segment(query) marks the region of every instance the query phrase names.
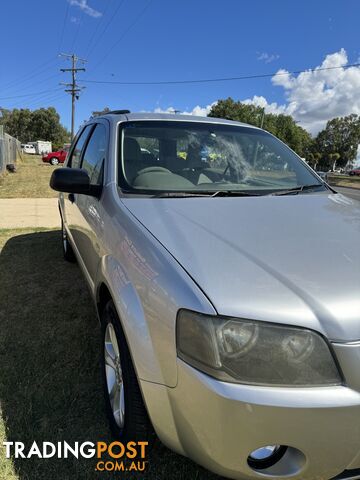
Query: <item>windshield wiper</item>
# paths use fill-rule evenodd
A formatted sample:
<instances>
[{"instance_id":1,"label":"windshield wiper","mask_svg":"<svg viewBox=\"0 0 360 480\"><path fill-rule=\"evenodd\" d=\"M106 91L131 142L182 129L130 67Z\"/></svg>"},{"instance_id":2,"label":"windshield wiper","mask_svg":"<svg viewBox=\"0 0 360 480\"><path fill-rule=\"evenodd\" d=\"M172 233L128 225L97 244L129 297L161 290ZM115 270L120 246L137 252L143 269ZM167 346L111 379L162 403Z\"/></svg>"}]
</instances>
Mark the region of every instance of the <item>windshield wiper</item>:
<instances>
[{"instance_id":1,"label":"windshield wiper","mask_svg":"<svg viewBox=\"0 0 360 480\"><path fill-rule=\"evenodd\" d=\"M306 190L310 190L316 188L324 187L324 185L322 184L314 184L312 185L304 185L297 187L292 188L290 189L282 190L273 192L269 194L271 196L288 195L292 194L295 195L302 192Z\"/></svg>"},{"instance_id":2,"label":"windshield wiper","mask_svg":"<svg viewBox=\"0 0 360 480\"><path fill-rule=\"evenodd\" d=\"M197 197L208 197L213 195L210 193L205 192L205 193L201 192L197 193L191 192L161 192L163 193L156 194L151 197L154 198L176 198Z\"/></svg>"},{"instance_id":3,"label":"windshield wiper","mask_svg":"<svg viewBox=\"0 0 360 480\"><path fill-rule=\"evenodd\" d=\"M191 191L188 192L184 191L162 192L157 194L153 194L151 198L177 198L200 197L244 197L261 196L268 195L273 196L288 195L292 194L295 195L305 190L310 190L316 188L325 187L321 184L315 184L311 185L305 185L284 190L280 190L269 193L259 193L250 191L238 190L229 190L207 191L201 191L197 192Z\"/></svg>"},{"instance_id":4,"label":"windshield wiper","mask_svg":"<svg viewBox=\"0 0 360 480\"><path fill-rule=\"evenodd\" d=\"M260 194L243 191L229 190L221 190L217 191L210 191L188 192L163 192L152 196L152 198L176 198L197 197L226 197L237 196L241 197L254 196L260 196Z\"/></svg>"},{"instance_id":5,"label":"windshield wiper","mask_svg":"<svg viewBox=\"0 0 360 480\"><path fill-rule=\"evenodd\" d=\"M261 194L252 192L232 190L220 190L215 192L210 196L215 197L222 197L241 196L245 197L250 196L261 196Z\"/></svg>"}]
</instances>

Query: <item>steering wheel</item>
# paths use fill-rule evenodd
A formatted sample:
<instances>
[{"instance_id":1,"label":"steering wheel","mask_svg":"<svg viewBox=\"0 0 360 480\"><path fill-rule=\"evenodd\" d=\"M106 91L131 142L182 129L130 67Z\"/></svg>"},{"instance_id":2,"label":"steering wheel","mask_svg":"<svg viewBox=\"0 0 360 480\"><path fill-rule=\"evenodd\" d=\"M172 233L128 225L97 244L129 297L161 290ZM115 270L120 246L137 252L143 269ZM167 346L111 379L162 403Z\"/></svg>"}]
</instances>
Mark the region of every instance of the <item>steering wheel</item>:
<instances>
[{"instance_id":1,"label":"steering wheel","mask_svg":"<svg viewBox=\"0 0 360 480\"><path fill-rule=\"evenodd\" d=\"M231 165L230 161L227 161L227 165L222 174L222 179L225 180L225 176L228 171L231 180L237 182L239 182L240 178L243 178L243 175L232 165Z\"/></svg>"},{"instance_id":2,"label":"steering wheel","mask_svg":"<svg viewBox=\"0 0 360 480\"><path fill-rule=\"evenodd\" d=\"M230 167L230 165L228 161L227 165L222 174L222 178L224 179L226 174L228 171Z\"/></svg>"},{"instance_id":3,"label":"steering wheel","mask_svg":"<svg viewBox=\"0 0 360 480\"><path fill-rule=\"evenodd\" d=\"M163 167L157 166L151 166L142 169L138 171L136 176L138 176L146 173L161 172L170 173L172 172L168 169Z\"/></svg>"}]
</instances>

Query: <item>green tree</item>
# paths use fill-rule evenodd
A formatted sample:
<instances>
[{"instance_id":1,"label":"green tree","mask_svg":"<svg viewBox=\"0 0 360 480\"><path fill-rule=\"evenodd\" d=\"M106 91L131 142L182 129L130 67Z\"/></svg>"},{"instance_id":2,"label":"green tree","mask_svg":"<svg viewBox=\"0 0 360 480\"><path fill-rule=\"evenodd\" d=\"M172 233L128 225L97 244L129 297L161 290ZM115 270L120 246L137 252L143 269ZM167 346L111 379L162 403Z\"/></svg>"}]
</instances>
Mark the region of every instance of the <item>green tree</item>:
<instances>
[{"instance_id":1,"label":"green tree","mask_svg":"<svg viewBox=\"0 0 360 480\"><path fill-rule=\"evenodd\" d=\"M317 170L318 165L321 160L322 156L323 155L319 152L312 152L310 151L307 155L307 160L309 164L313 169Z\"/></svg>"},{"instance_id":2,"label":"green tree","mask_svg":"<svg viewBox=\"0 0 360 480\"><path fill-rule=\"evenodd\" d=\"M336 169L337 163L340 158L340 154L336 152L329 155L329 159L331 163L331 170L335 171L334 170Z\"/></svg>"},{"instance_id":3,"label":"green tree","mask_svg":"<svg viewBox=\"0 0 360 480\"><path fill-rule=\"evenodd\" d=\"M271 133L288 145L291 148L302 157L306 158L310 150L312 143L312 137L305 129L298 125L291 116L282 114L265 114L263 128Z\"/></svg>"},{"instance_id":4,"label":"green tree","mask_svg":"<svg viewBox=\"0 0 360 480\"><path fill-rule=\"evenodd\" d=\"M23 143L26 143L31 140L31 118L32 112L28 109L15 109L13 110L2 110L2 117L0 120L1 123L4 127L5 132L13 136L18 139Z\"/></svg>"},{"instance_id":5,"label":"green tree","mask_svg":"<svg viewBox=\"0 0 360 480\"><path fill-rule=\"evenodd\" d=\"M3 115L0 121L3 125L6 132L20 140L23 143L39 140L50 141L54 144L61 145L70 140L70 135L67 129L61 124L59 115L53 106L48 108L42 108L32 111L28 109L24 109L2 110Z\"/></svg>"},{"instance_id":6,"label":"green tree","mask_svg":"<svg viewBox=\"0 0 360 480\"><path fill-rule=\"evenodd\" d=\"M61 124L59 115L54 107L50 107L46 109L42 108L38 110L32 111L32 134L36 137L35 140L47 140L56 143L63 143L69 141L70 138L69 133Z\"/></svg>"},{"instance_id":7,"label":"green tree","mask_svg":"<svg viewBox=\"0 0 360 480\"><path fill-rule=\"evenodd\" d=\"M228 119L242 122L257 126L263 124L263 128L273 134L285 143L302 157L306 157L311 147L312 139L309 133L297 124L291 116L282 114L265 114L263 108L252 104L246 104L236 101L229 97L224 100L219 100L211 109L209 116Z\"/></svg>"},{"instance_id":8,"label":"green tree","mask_svg":"<svg viewBox=\"0 0 360 480\"><path fill-rule=\"evenodd\" d=\"M314 143L316 149L322 152L324 158L326 158L328 163L329 168L334 169L336 165L339 167L345 167L348 162L352 162L355 160L358 146L360 142L360 116L353 114L348 116L335 118L327 122L325 129L320 132L317 136Z\"/></svg>"},{"instance_id":9,"label":"green tree","mask_svg":"<svg viewBox=\"0 0 360 480\"><path fill-rule=\"evenodd\" d=\"M261 118L263 114L263 108L252 104L244 104L229 97L224 100L220 100L214 105L212 107L208 116L211 117L223 118L237 121L247 123L253 125L259 126L261 122Z\"/></svg>"}]
</instances>

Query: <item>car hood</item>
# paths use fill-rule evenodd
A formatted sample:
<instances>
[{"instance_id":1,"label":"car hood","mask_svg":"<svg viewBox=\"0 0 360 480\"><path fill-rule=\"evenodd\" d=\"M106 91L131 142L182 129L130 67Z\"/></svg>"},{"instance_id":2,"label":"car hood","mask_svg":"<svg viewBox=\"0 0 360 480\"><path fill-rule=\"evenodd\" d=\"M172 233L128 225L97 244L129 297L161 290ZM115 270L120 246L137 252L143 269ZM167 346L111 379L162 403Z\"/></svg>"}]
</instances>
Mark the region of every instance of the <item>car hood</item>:
<instances>
[{"instance_id":1,"label":"car hood","mask_svg":"<svg viewBox=\"0 0 360 480\"><path fill-rule=\"evenodd\" d=\"M130 211L158 240L172 255L200 287L212 303L219 314L282 323L300 325L320 331L329 338L336 341L352 341L360 339L360 203L339 194L310 194L256 197L206 198L127 198L122 200Z\"/></svg>"}]
</instances>

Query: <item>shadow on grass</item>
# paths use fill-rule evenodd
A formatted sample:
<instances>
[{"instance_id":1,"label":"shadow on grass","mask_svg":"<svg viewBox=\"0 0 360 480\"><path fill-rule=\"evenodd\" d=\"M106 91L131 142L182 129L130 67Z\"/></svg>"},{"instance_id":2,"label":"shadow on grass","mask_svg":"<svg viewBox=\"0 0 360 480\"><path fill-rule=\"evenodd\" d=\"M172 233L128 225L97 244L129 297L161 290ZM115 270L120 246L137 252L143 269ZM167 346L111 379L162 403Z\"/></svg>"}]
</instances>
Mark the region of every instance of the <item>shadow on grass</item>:
<instances>
[{"instance_id":1,"label":"shadow on grass","mask_svg":"<svg viewBox=\"0 0 360 480\"><path fill-rule=\"evenodd\" d=\"M28 449L35 440L39 444L44 441L57 442L111 441L106 419L100 377L100 330L92 301L78 266L64 262L61 252L59 231L46 231L10 237L0 253L0 399L7 440L23 442ZM146 473L132 474L120 473L108 474L95 472L96 459L39 459L35 457L28 459L13 459L16 474L22 480L53 480L105 478L170 479L219 479L190 461L165 449L149 457L149 467Z\"/></svg>"}]
</instances>

